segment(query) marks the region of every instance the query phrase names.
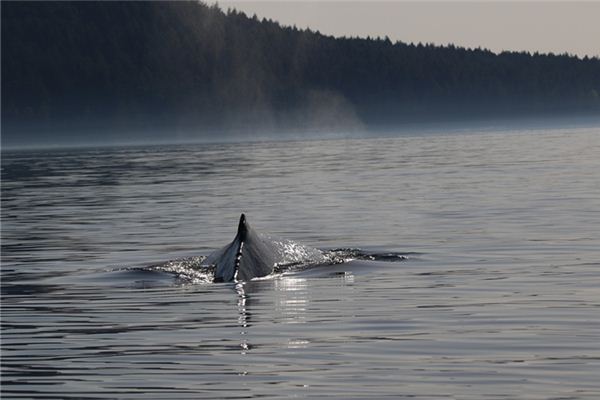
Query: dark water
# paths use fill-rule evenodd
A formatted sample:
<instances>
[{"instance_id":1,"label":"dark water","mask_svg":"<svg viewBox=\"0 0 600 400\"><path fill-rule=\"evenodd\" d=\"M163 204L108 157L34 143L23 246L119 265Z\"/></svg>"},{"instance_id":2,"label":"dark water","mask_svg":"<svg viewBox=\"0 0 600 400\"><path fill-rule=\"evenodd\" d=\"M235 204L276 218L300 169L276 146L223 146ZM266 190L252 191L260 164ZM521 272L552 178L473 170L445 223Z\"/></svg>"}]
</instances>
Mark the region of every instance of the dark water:
<instances>
[{"instance_id":1,"label":"dark water","mask_svg":"<svg viewBox=\"0 0 600 400\"><path fill-rule=\"evenodd\" d=\"M404 138L81 150L2 153L2 398L368 398L471 399L599 399L600 391L600 129L455 134ZM384 257L315 268L239 285L206 283L205 275L179 275L146 267L178 258L204 255L232 239L240 212L246 212L255 228L320 248L358 248Z\"/></svg>"}]
</instances>

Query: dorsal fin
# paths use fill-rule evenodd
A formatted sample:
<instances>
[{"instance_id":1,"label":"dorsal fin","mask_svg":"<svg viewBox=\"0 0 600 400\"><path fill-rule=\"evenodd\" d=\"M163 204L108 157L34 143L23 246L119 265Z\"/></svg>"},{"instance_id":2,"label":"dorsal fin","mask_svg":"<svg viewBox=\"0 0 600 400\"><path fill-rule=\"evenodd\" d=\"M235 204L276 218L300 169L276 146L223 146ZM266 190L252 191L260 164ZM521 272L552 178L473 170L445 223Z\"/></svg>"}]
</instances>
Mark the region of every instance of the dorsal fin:
<instances>
[{"instance_id":1,"label":"dorsal fin","mask_svg":"<svg viewBox=\"0 0 600 400\"><path fill-rule=\"evenodd\" d=\"M248 230L245 214L243 213L242 213L239 221L237 234L236 236L243 242L246 238Z\"/></svg>"}]
</instances>

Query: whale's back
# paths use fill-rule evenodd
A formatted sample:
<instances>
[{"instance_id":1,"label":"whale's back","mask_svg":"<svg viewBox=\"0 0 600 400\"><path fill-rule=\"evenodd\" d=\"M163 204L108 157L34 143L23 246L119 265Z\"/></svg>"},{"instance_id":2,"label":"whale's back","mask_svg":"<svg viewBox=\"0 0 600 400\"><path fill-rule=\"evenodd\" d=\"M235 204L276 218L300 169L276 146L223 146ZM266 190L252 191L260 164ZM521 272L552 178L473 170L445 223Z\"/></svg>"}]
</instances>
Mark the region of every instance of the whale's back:
<instances>
[{"instance_id":1,"label":"whale's back","mask_svg":"<svg viewBox=\"0 0 600 400\"><path fill-rule=\"evenodd\" d=\"M257 277L262 277L273 273L277 266L295 265L305 263L313 263L324 262L326 259L322 252L317 249L304 246L289 240L277 238L256 232L247 222L244 214L242 213L236 236L231 243L208 256L204 263L216 266L215 281L247 281Z\"/></svg>"}]
</instances>

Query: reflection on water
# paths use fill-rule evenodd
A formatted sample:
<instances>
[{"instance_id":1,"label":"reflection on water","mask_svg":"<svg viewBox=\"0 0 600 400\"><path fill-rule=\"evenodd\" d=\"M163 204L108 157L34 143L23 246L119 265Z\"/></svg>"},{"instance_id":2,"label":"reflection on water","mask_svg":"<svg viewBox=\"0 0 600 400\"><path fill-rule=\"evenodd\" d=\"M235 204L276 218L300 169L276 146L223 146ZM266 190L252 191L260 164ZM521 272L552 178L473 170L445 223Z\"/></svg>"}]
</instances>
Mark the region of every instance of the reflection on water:
<instances>
[{"instance_id":1,"label":"reflection on water","mask_svg":"<svg viewBox=\"0 0 600 400\"><path fill-rule=\"evenodd\" d=\"M476 133L390 139L214 145L2 153L2 388L2 398L186 399L295 398L548 399L600 399L600 318L600 207L600 130ZM349 256L355 261L281 274L273 278L238 284L210 284L210 272L196 268L203 256L231 240L240 212L248 213L257 229L321 248L366 249L373 258Z\"/></svg>"},{"instance_id":2,"label":"reflection on water","mask_svg":"<svg viewBox=\"0 0 600 400\"><path fill-rule=\"evenodd\" d=\"M235 290L238 296L238 311L239 315L238 320L238 324L241 328L240 335L242 336L240 346L242 355L251 349L251 345L247 342L246 336L248 333L248 329L250 326L250 313L247 308L247 297L244 290L244 283L235 283Z\"/></svg>"},{"instance_id":3,"label":"reflection on water","mask_svg":"<svg viewBox=\"0 0 600 400\"><path fill-rule=\"evenodd\" d=\"M276 318L283 323L305 323L307 310L310 305L307 293L307 279L299 278L286 277L275 281L274 288L275 291L274 296L276 304L274 309Z\"/></svg>"},{"instance_id":4,"label":"reflection on water","mask_svg":"<svg viewBox=\"0 0 600 400\"><path fill-rule=\"evenodd\" d=\"M253 315L266 308L271 310L271 322L276 325L285 324L301 324L310 323L311 299L315 295L308 285L312 283L310 279L294 276L279 276L269 281L263 280L235 283L234 288L237 298L238 317L237 322L239 329L241 354L245 354L254 347L252 342L253 334ZM354 282L353 274L339 274L334 278L327 278L327 286L330 293L334 298L327 301L343 301L347 304L352 302L345 287L343 291L343 297L335 288L350 285ZM305 347L310 341L304 337L299 338L289 338L287 342L289 348L298 348ZM263 296L266 290L268 294L268 301L273 304L264 304L265 300ZM292 332L295 328L290 328Z\"/></svg>"}]
</instances>

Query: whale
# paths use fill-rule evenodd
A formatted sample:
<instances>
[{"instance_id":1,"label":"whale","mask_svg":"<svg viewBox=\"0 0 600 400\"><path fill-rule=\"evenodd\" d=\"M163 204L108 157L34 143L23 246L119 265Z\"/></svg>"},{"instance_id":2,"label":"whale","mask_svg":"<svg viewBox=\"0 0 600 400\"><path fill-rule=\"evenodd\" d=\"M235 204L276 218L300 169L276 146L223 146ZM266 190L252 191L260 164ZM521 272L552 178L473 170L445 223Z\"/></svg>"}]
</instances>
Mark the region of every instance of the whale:
<instances>
[{"instance_id":1,"label":"whale","mask_svg":"<svg viewBox=\"0 0 600 400\"><path fill-rule=\"evenodd\" d=\"M264 233L260 233L251 227L244 213L240 217L236 235L230 243L208 255L203 264L215 267L214 282L230 282L249 281L255 278L261 278L284 270L293 266L303 266L327 263L329 259L321 250L300 244L287 239L278 238Z\"/></svg>"}]
</instances>

